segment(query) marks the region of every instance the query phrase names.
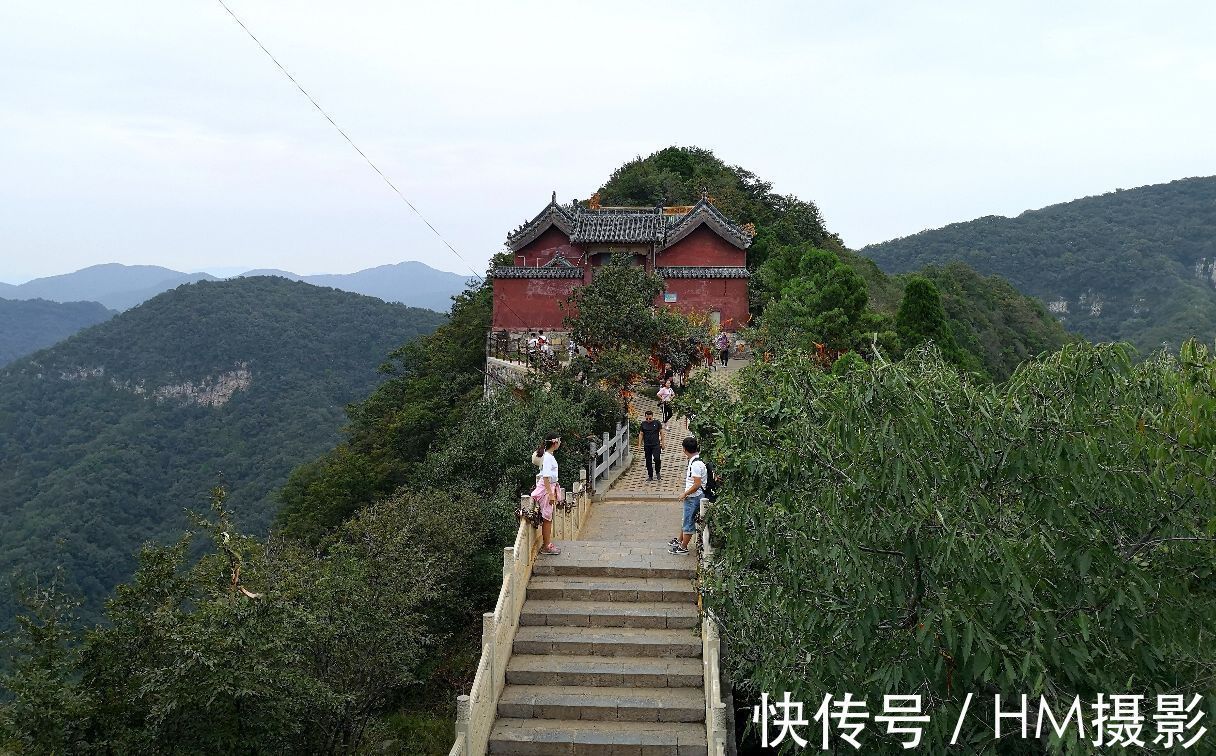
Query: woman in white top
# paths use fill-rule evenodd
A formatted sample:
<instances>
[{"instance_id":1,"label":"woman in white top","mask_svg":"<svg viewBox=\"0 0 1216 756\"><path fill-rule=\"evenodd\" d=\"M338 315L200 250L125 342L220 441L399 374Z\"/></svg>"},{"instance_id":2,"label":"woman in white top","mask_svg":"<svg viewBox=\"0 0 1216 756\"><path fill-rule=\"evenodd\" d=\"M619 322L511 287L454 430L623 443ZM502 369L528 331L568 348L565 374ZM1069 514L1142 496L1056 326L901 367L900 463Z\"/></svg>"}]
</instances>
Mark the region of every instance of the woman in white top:
<instances>
[{"instance_id":1,"label":"woman in white top","mask_svg":"<svg viewBox=\"0 0 1216 756\"><path fill-rule=\"evenodd\" d=\"M561 553L561 549L552 543L552 521L557 494L558 482L558 465L553 453L561 446L561 437L557 434L551 432L539 446L533 458L534 463L539 457L540 470L535 487L531 495L539 504L542 517L542 543L541 554L557 555Z\"/></svg>"},{"instance_id":2,"label":"woman in white top","mask_svg":"<svg viewBox=\"0 0 1216 756\"><path fill-rule=\"evenodd\" d=\"M659 390L657 396L664 415L664 424L671 419L673 413L670 402L674 399L675 393L671 386L671 381L667 380Z\"/></svg>"}]
</instances>

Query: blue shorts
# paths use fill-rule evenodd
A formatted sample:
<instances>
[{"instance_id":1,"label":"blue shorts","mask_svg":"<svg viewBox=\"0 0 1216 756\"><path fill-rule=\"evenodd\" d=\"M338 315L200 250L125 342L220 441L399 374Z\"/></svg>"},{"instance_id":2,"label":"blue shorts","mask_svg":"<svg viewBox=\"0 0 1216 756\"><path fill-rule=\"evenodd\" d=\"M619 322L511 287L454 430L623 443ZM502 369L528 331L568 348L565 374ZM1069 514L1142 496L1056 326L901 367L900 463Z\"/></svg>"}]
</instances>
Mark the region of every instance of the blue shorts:
<instances>
[{"instance_id":1,"label":"blue shorts","mask_svg":"<svg viewBox=\"0 0 1216 756\"><path fill-rule=\"evenodd\" d=\"M684 499L682 532L686 534L692 534L696 532L695 525L695 518L699 511L700 505L702 498L702 494L698 493Z\"/></svg>"}]
</instances>

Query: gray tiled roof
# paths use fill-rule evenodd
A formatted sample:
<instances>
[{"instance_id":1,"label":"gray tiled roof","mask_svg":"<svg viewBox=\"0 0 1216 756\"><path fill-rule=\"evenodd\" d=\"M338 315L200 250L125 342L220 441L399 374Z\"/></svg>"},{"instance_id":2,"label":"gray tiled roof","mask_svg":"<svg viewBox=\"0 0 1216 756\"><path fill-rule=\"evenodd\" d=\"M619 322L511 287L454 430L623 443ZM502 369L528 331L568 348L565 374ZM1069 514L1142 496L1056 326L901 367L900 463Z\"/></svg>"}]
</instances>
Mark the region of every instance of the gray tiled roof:
<instances>
[{"instance_id":1,"label":"gray tiled roof","mask_svg":"<svg viewBox=\"0 0 1216 756\"><path fill-rule=\"evenodd\" d=\"M551 226L556 226L576 244L614 243L655 245L658 250L673 245L702 225L710 225L720 236L742 250L751 244L752 234L725 216L703 197L685 215L664 215L662 208L586 208L576 203L568 206L558 205L555 198L534 218L516 229L507 236L507 246L516 252L538 237Z\"/></svg>"},{"instance_id":2,"label":"gray tiled roof","mask_svg":"<svg viewBox=\"0 0 1216 756\"><path fill-rule=\"evenodd\" d=\"M661 243L666 226L663 215L658 208L646 210L622 209L608 209L590 210L581 208L576 217L576 225L570 241L577 244L596 243L618 243L651 244Z\"/></svg>"},{"instance_id":3,"label":"gray tiled roof","mask_svg":"<svg viewBox=\"0 0 1216 756\"><path fill-rule=\"evenodd\" d=\"M745 267L726 267L674 266L672 267L656 267L655 272L665 279L691 278L704 279L727 279L750 278L750 271Z\"/></svg>"},{"instance_id":4,"label":"gray tiled roof","mask_svg":"<svg viewBox=\"0 0 1216 756\"><path fill-rule=\"evenodd\" d=\"M583 279L583 268L575 267L543 267L504 266L491 269L491 278L518 278L541 279Z\"/></svg>"},{"instance_id":5,"label":"gray tiled roof","mask_svg":"<svg viewBox=\"0 0 1216 756\"><path fill-rule=\"evenodd\" d=\"M667 229L664 246L671 246L681 240L702 224L709 225L725 239L740 249L748 248L752 240L752 235L729 219L708 201L702 197L688 213L682 216Z\"/></svg>"},{"instance_id":6,"label":"gray tiled roof","mask_svg":"<svg viewBox=\"0 0 1216 756\"><path fill-rule=\"evenodd\" d=\"M574 214L578 207L565 207L558 205L555 196L550 203L534 218L512 231L507 238L507 245L513 251L517 251L531 242L551 226L556 226L569 236L574 232L576 221Z\"/></svg>"}]
</instances>

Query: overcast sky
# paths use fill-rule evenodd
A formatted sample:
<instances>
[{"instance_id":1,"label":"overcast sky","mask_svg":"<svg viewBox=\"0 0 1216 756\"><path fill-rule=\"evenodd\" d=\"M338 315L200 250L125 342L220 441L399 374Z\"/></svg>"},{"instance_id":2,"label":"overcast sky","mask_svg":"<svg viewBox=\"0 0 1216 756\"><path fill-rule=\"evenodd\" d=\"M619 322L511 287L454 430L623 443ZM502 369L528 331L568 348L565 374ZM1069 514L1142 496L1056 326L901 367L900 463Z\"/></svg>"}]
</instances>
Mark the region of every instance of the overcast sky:
<instances>
[{"instance_id":1,"label":"overcast sky","mask_svg":"<svg viewBox=\"0 0 1216 756\"><path fill-rule=\"evenodd\" d=\"M542 208L554 189L562 201L590 195L622 161L674 144L703 146L773 182L775 190L817 202L829 226L853 247L987 214L1008 214L1109 190L1216 173L1216 2L1017 2L791 2L437 3L228 0L232 8L479 272L507 232ZM277 267L302 273L343 272L411 259L456 272L469 271L392 193L213 0L3 0L0 4L0 280L14 282L100 263L157 264L188 271Z\"/></svg>"}]
</instances>

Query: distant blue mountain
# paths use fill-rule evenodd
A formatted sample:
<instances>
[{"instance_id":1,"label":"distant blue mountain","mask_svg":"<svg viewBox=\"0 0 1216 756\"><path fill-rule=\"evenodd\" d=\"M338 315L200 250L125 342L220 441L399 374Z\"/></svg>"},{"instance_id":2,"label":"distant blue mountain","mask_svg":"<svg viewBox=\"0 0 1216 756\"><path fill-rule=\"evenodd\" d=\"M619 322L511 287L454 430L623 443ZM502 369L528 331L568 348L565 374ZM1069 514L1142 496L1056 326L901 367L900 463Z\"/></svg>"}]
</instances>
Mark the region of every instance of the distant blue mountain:
<instances>
[{"instance_id":1,"label":"distant blue mountain","mask_svg":"<svg viewBox=\"0 0 1216 756\"><path fill-rule=\"evenodd\" d=\"M294 279L319 286L325 286L376 297L389 302L398 302L412 306L446 312L450 309L451 297L463 291L470 276L463 276L435 269L419 262L407 261L400 263L380 266L348 274L329 274L306 276L299 276ZM291 278L292 274L279 272L272 274Z\"/></svg>"},{"instance_id":2,"label":"distant blue mountain","mask_svg":"<svg viewBox=\"0 0 1216 756\"><path fill-rule=\"evenodd\" d=\"M45 299L55 302L93 301L117 311L129 309L165 291L201 280L220 280L215 276L203 272L186 273L158 266L133 266L112 263L92 266L72 273L36 279L20 285L0 283L0 297L13 300ZM345 274L328 274L305 276L278 269L251 270L237 277L273 276L375 297L388 301L445 312L450 308L451 297L463 291L468 277L435 269L420 262L409 261Z\"/></svg>"},{"instance_id":3,"label":"distant blue mountain","mask_svg":"<svg viewBox=\"0 0 1216 756\"><path fill-rule=\"evenodd\" d=\"M158 294L183 284L203 280L218 280L214 276L204 273L185 273L158 266L141 265L133 266L110 263L91 266L71 273L35 279L23 284L0 291L0 296L18 300L43 299L58 302L95 301L112 310L127 310Z\"/></svg>"}]
</instances>

